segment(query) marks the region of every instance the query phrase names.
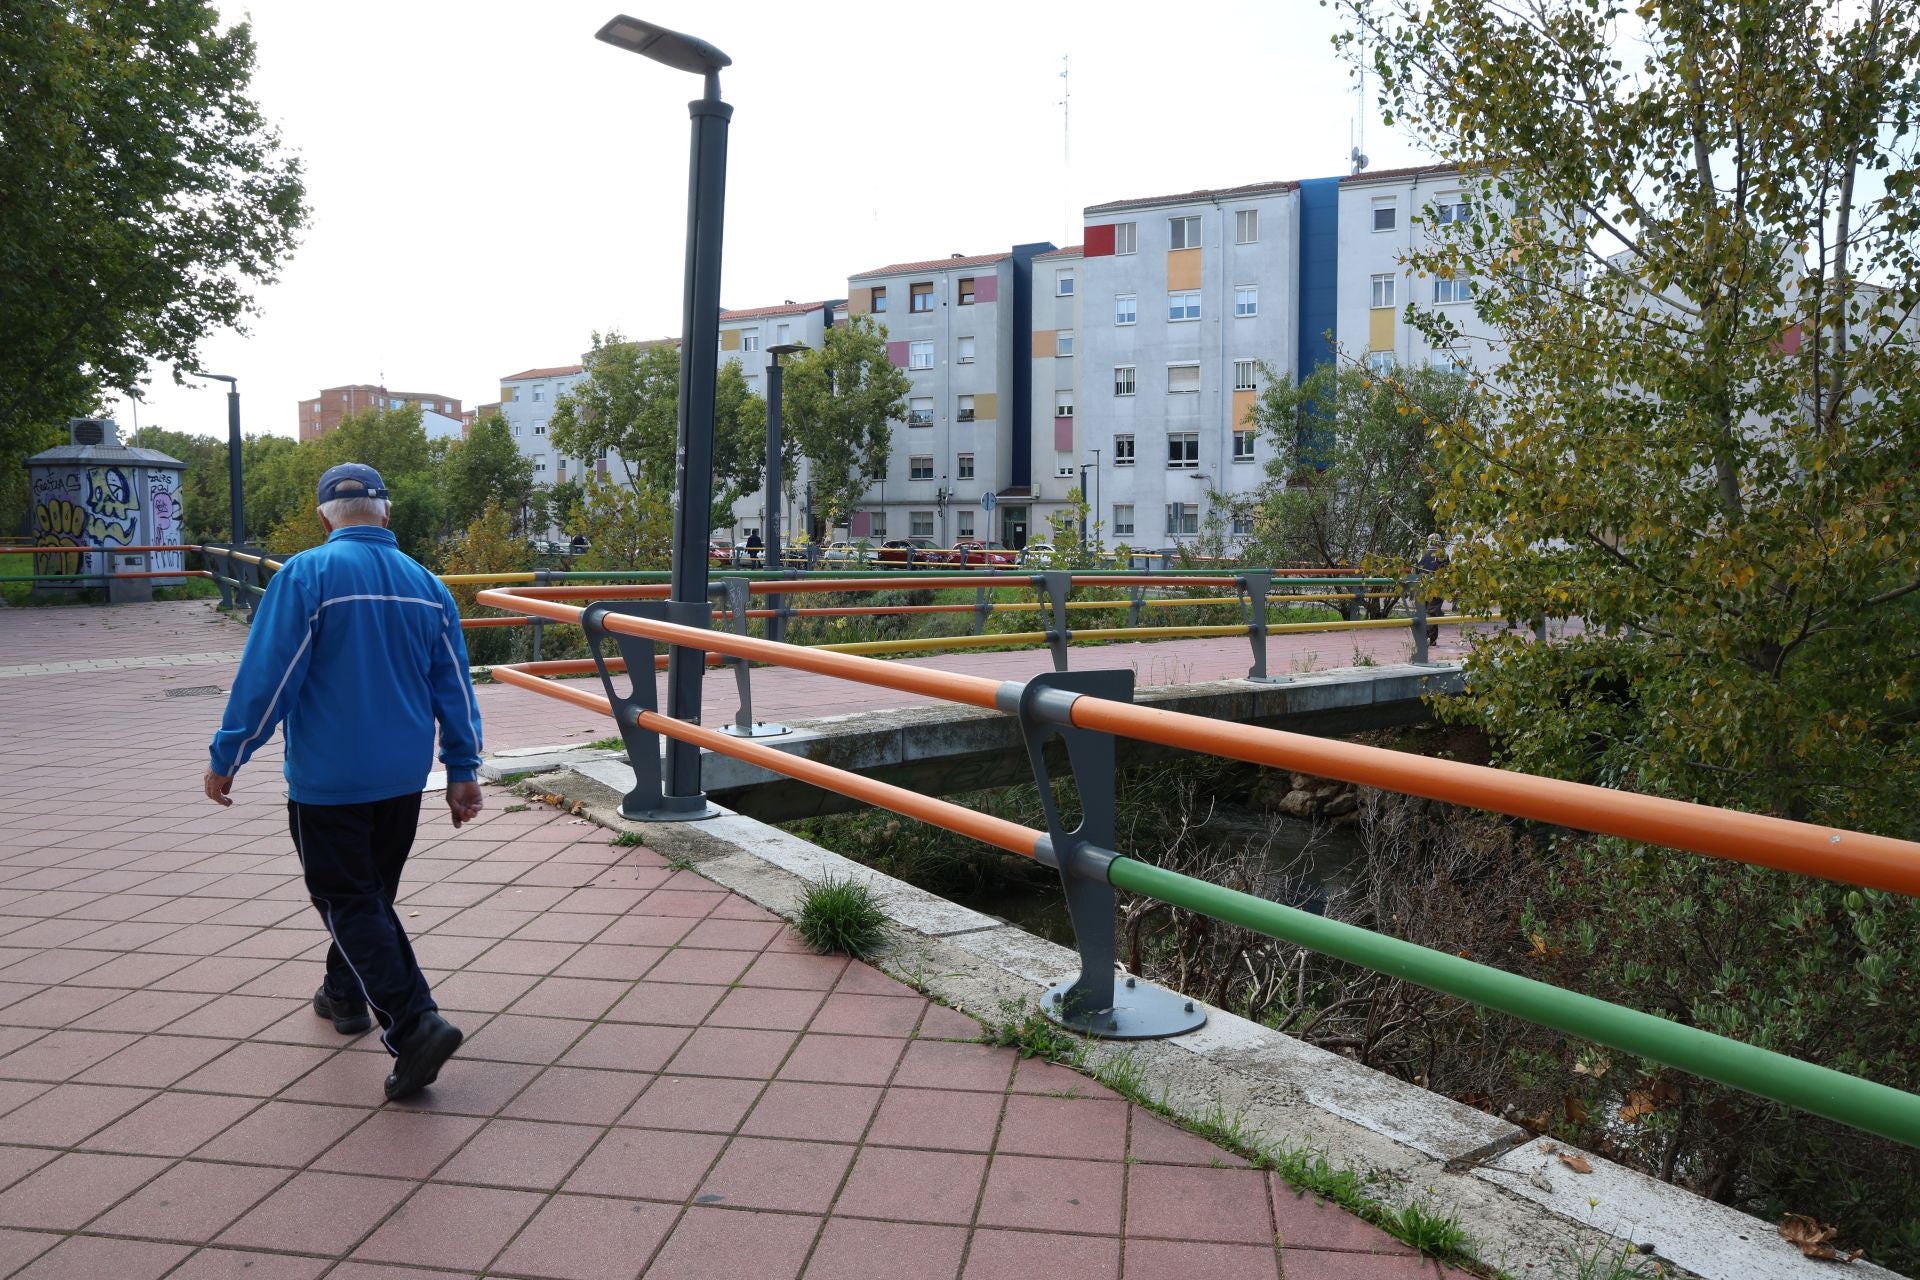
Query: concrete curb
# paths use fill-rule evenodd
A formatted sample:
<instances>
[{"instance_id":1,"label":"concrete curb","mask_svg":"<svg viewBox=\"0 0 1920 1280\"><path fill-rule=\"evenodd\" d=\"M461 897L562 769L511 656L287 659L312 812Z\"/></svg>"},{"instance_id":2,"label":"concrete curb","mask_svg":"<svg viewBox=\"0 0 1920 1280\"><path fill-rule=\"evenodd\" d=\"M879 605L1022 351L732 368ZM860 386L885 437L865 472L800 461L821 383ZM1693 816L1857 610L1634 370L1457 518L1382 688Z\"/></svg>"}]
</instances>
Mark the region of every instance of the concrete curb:
<instances>
[{"instance_id":1,"label":"concrete curb","mask_svg":"<svg viewBox=\"0 0 1920 1280\"><path fill-rule=\"evenodd\" d=\"M1700 1280L1806 1280L1833 1275L1833 1264L1805 1259L1765 1222L1584 1152L1592 1172L1581 1175L1559 1161L1560 1147L1499 1119L1226 1012L1209 1008L1209 1022L1197 1032L1170 1040L1090 1044L1092 1062L1131 1055L1146 1091L1173 1115L1195 1123L1220 1114L1238 1117L1244 1132L1259 1143L1323 1150L1331 1163L1370 1175L1374 1197L1398 1207L1416 1200L1467 1225L1477 1257L1516 1278L1555 1280L1577 1274L1573 1259L1634 1249ZM581 771L566 769L540 776L539 789L582 804L584 815L610 830L640 833L649 847L790 920L809 886L828 876L868 884L896 927L896 939L879 966L949 1005L986 1021L1003 1019L1007 1001L1031 1002L1051 983L1079 968L1075 953L735 812L697 823L635 823L618 813L632 771L603 757ZM1865 1280L1899 1280L1894 1273L1861 1261L1846 1271Z\"/></svg>"}]
</instances>

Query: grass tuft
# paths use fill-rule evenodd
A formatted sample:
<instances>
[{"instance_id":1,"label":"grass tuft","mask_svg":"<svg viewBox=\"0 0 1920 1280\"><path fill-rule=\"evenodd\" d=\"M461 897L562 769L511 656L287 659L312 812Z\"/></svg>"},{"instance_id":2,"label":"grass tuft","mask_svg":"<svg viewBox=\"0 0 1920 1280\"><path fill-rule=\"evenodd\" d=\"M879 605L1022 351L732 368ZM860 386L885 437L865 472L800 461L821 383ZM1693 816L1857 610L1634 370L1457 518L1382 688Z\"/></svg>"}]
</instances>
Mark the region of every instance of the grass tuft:
<instances>
[{"instance_id":1,"label":"grass tuft","mask_svg":"<svg viewBox=\"0 0 1920 1280\"><path fill-rule=\"evenodd\" d=\"M809 945L821 953L839 951L858 959L866 959L878 952L887 942L888 920L868 884L829 878L807 888L795 926Z\"/></svg>"},{"instance_id":2,"label":"grass tuft","mask_svg":"<svg viewBox=\"0 0 1920 1280\"><path fill-rule=\"evenodd\" d=\"M625 746L624 740L619 734L586 744L588 749L603 750L624 750Z\"/></svg>"},{"instance_id":3,"label":"grass tuft","mask_svg":"<svg viewBox=\"0 0 1920 1280\"><path fill-rule=\"evenodd\" d=\"M638 846L644 843L644 838L641 833L633 831L623 831L609 841L610 846L617 847L631 847Z\"/></svg>"},{"instance_id":4,"label":"grass tuft","mask_svg":"<svg viewBox=\"0 0 1920 1280\"><path fill-rule=\"evenodd\" d=\"M1642 1256L1631 1249L1600 1246L1585 1252L1578 1252L1570 1247L1563 1249L1553 1273L1555 1280L1658 1280L1671 1274L1661 1262Z\"/></svg>"},{"instance_id":5,"label":"grass tuft","mask_svg":"<svg viewBox=\"0 0 1920 1280\"><path fill-rule=\"evenodd\" d=\"M1021 1058L1037 1058L1058 1063L1077 1064L1084 1049L1080 1041L1047 1018L1039 1008L1016 999L1001 1001L1001 1011L1007 1016L1002 1021L985 1023L985 1043L1015 1049Z\"/></svg>"}]
</instances>

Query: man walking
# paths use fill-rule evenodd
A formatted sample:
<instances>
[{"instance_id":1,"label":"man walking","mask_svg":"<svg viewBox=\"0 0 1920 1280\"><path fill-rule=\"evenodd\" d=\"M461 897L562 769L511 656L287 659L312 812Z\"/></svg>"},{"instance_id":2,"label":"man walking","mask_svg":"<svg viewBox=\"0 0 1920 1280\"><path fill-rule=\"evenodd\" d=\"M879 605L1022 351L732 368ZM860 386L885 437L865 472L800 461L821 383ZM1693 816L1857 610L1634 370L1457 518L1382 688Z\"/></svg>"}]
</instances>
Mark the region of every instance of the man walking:
<instances>
[{"instance_id":1,"label":"man walking","mask_svg":"<svg viewBox=\"0 0 1920 1280\"><path fill-rule=\"evenodd\" d=\"M1418 563L1419 574L1423 578L1431 577L1447 567L1450 562L1443 548L1441 536L1437 533L1428 534L1425 551ZM1435 595L1426 601L1426 616L1430 621L1427 630L1427 642L1429 646L1437 644L1439 636L1439 626L1432 621L1443 616L1444 597Z\"/></svg>"},{"instance_id":2,"label":"man walking","mask_svg":"<svg viewBox=\"0 0 1920 1280\"><path fill-rule=\"evenodd\" d=\"M325 979L313 999L314 1011L345 1035L366 1031L377 1016L384 1046L396 1060L384 1086L387 1098L401 1098L432 1084L463 1035L441 1017L393 905L416 829L437 723L452 821L456 828L481 812L483 795L475 779L481 751L481 727L456 606L443 584L399 548L389 528L389 492L374 468L349 462L326 471L317 488L318 513L329 536L326 544L294 556L272 579L256 614L203 781L208 798L229 807L232 777L284 720L289 826L308 892L331 937Z\"/></svg>"}]
</instances>

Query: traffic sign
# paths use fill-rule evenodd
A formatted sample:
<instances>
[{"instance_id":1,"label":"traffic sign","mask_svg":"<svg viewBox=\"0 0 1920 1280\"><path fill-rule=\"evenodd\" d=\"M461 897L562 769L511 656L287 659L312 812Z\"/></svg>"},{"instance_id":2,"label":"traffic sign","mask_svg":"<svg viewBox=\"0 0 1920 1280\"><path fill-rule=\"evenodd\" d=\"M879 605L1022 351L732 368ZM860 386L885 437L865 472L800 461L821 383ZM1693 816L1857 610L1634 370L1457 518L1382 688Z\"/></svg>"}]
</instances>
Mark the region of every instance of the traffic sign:
<instances>
[{"instance_id":1,"label":"traffic sign","mask_svg":"<svg viewBox=\"0 0 1920 1280\"><path fill-rule=\"evenodd\" d=\"M983 493L980 499L980 505L983 511L991 513L997 505L997 500L996 496L993 492L990 491Z\"/></svg>"}]
</instances>

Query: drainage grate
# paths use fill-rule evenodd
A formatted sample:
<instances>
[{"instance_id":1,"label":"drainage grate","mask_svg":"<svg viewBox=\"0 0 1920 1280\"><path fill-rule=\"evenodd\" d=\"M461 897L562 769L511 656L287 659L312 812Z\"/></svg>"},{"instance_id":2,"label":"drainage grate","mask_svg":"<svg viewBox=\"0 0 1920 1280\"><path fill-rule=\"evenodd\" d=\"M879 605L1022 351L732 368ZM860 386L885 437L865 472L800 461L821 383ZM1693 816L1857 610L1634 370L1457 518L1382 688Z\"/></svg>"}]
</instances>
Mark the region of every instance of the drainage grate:
<instances>
[{"instance_id":1,"label":"drainage grate","mask_svg":"<svg viewBox=\"0 0 1920 1280\"><path fill-rule=\"evenodd\" d=\"M219 695L225 691L222 687L215 685L201 686L171 688L164 691L164 697L171 698Z\"/></svg>"}]
</instances>

